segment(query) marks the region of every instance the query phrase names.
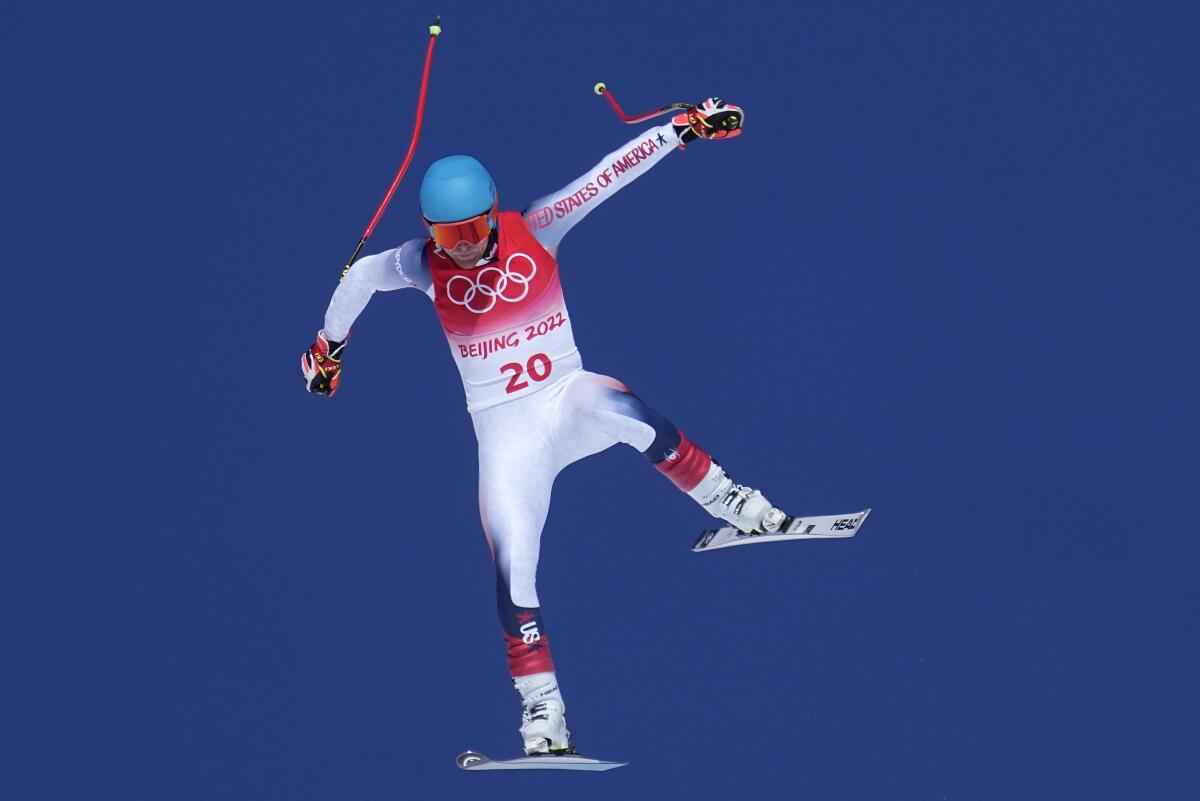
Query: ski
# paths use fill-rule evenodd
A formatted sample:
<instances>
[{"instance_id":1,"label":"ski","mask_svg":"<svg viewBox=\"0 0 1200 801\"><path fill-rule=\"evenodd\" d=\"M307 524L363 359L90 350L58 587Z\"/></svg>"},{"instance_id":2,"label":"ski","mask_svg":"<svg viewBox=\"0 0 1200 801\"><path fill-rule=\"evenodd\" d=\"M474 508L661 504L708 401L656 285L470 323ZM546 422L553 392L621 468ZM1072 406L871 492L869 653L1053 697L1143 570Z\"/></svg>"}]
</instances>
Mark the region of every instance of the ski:
<instances>
[{"instance_id":1,"label":"ski","mask_svg":"<svg viewBox=\"0 0 1200 801\"><path fill-rule=\"evenodd\" d=\"M733 527L725 527L703 531L691 550L698 553L747 544L805 539L824 539L853 537L871 512L871 508L856 513L807 517L787 517L779 531L772 533L744 533Z\"/></svg>"},{"instance_id":2,"label":"ski","mask_svg":"<svg viewBox=\"0 0 1200 801\"><path fill-rule=\"evenodd\" d=\"M592 771L605 771L625 766L629 763L600 760L581 756L577 754L561 755L537 755L507 760L492 760L479 752L467 751L457 757L456 762L459 768L469 771L498 770L519 770L538 769Z\"/></svg>"}]
</instances>

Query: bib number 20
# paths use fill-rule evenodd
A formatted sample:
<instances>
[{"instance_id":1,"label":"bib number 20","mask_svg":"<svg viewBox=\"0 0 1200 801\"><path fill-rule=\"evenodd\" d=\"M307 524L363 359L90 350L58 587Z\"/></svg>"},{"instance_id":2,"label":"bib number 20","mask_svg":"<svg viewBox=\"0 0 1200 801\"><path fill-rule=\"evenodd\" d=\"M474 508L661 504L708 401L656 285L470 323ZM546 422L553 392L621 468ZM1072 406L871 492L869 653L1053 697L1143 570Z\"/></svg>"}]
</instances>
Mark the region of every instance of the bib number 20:
<instances>
[{"instance_id":1,"label":"bib number 20","mask_svg":"<svg viewBox=\"0 0 1200 801\"><path fill-rule=\"evenodd\" d=\"M515 393L529 386L529 382L522 377L526 375L534 381L540 382L549 377L552 369L551 359L545 353L536 353L529 357L525 365L515 362L502 365L499 370L504 374L511 373L506 389L507 394Z\"/></svg>"}]
</instances>

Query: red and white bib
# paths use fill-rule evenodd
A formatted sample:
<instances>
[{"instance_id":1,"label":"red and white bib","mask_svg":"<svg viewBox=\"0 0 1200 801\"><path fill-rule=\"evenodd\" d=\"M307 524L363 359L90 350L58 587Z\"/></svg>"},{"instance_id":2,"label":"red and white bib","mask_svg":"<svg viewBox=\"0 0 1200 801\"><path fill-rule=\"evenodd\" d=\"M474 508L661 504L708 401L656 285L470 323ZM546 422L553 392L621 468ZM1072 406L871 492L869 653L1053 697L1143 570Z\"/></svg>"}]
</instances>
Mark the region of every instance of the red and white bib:
<instances>
[{"instance_id":1,"label":"red and white bib","mask_svg":"<svg viewBox=\"0 0 1200 801\"><path fill-rule=\"evenodd\" d=\"M499 240L495 259L482 266L462 270L431 241L425 244L435 306L462 378L469 412L474 412L533 393L557 382L582 366L560 285L557 262L526 228L519 212L499 213Z\"/></svg>"}]
</instances>

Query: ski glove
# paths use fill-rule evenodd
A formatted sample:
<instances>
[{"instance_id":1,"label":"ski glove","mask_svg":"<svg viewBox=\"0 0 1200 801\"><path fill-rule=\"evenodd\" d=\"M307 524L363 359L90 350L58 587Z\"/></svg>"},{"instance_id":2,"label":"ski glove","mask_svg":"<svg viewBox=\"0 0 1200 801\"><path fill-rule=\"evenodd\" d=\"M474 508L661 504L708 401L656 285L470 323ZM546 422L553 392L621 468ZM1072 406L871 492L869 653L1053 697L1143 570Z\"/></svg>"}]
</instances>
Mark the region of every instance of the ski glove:
<instances>
[{"instance_id":1,"label":"ski glove","mask_svg":"<svg viewBox=\"0 0 1200 801\"><path fill-rule=\"evenodd\" d=\"M741 108L720 98L709 98L698 105L688 108L686 112L675 116L671 121L682 145L700 139L718 139L734 137L741 134L744 121L744 113Z\"/></svg>"},{"instance_id":2,"label":"ski glove","mask_svg":"<svg viewBox=\"0 0 1200 801\"><path fill-rule=\"evenodd\" d=\"M306 388L309 392L327 395L331 397L336 393L340 382L341 372L341 355L347 340L337 341L329 341L323 330L318 332L316 340L301 357L300 366L306 380Z\"/></svg>"}]
</instances>

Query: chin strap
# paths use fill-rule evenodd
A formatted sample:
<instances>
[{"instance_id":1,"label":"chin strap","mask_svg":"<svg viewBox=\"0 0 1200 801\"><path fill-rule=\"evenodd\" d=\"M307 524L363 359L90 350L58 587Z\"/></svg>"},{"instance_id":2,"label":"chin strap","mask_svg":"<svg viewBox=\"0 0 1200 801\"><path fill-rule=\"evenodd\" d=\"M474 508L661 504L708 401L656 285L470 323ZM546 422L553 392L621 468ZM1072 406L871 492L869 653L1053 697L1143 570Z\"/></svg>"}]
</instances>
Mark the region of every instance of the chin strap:
<instances>
[{"instance_id":1,"label":"chin strap","mask_svg":"<svg viewBox=\"0 0 1200 801\"><path fill-rule=\"evenodd\" d=\"M496 223L492 228L487 247L485 248L483 260L492 260L496 258L496 254L498 250L498 219Z\"/></svg>"}]
</instances>

